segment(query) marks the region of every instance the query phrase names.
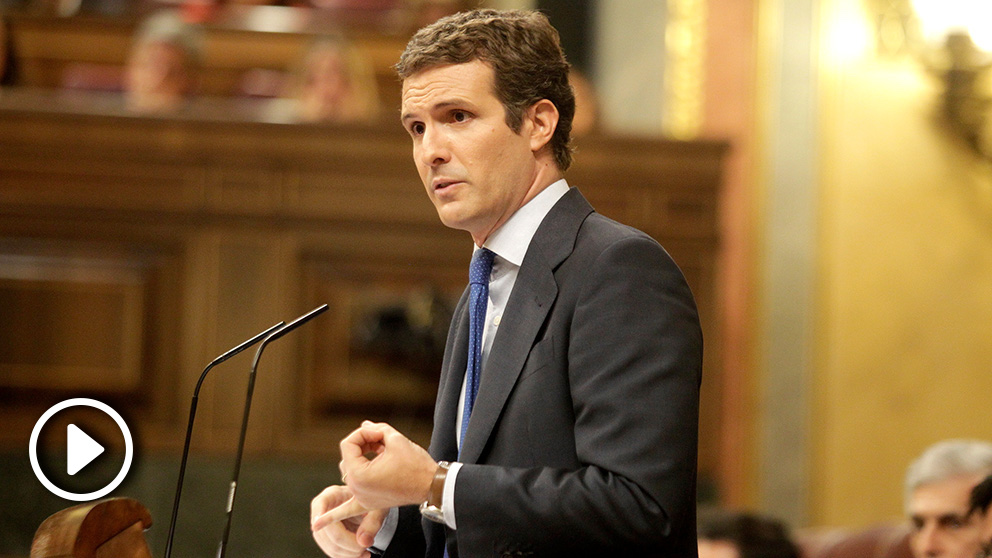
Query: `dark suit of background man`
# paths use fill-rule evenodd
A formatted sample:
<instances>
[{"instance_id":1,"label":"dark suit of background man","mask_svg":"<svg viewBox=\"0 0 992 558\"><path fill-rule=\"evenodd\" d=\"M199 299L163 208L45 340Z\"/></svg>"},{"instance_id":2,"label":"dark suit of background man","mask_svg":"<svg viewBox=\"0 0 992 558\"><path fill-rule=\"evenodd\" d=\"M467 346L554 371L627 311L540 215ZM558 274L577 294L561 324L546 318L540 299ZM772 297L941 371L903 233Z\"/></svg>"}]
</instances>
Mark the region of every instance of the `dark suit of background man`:
<instances>
[{"instance_id":1,"label":"dark suit of background man","mask_svg":"<svg viewBox=\"0 0 992 558\"><path fill-rule=\"evenodd\" d=\"M484 10L452 15L419 31L409 43L396 68L403 81L401 119L412 138L415 165L444 225L469 231L477 248L494 251L478 396L460 445L469 333L467 291L455 311L444 356L429 453L386 424L366 422L341 442L343 486L330 486L313 500L311 517L315 540L326 553L337 558L367 556L366 546L385 550L385 556L473 557L506 556L696 556L695 489L699 384L701 379L702 339L694 301L682 274L661 246L645 234L601 216L561 178L571 162L569 139L574 101L556 31L540 13Z\"/></svg>"}]
</instances>

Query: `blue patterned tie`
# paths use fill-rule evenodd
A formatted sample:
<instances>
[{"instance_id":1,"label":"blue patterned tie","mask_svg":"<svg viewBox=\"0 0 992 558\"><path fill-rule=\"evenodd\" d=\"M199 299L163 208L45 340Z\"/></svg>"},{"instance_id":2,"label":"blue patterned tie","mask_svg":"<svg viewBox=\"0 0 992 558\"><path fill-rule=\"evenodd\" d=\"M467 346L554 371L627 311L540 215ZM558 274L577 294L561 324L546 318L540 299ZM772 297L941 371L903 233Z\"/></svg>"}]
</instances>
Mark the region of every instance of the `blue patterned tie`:
<instances>
[{"instance_id":1,"label":"blue patterned tie","mask_svg":"<svg viewBox=\"0 0 992 558\"><path fill-rule=\"evenodd\" d=\"M488 300L489 281L495 255L492 251L482 248L474 252L470 268L469 334L465 397L460 434L459 454L466 435L470 416L472 412L480 383L481 361L481 355Z\"/></svg>"}]
</instances>

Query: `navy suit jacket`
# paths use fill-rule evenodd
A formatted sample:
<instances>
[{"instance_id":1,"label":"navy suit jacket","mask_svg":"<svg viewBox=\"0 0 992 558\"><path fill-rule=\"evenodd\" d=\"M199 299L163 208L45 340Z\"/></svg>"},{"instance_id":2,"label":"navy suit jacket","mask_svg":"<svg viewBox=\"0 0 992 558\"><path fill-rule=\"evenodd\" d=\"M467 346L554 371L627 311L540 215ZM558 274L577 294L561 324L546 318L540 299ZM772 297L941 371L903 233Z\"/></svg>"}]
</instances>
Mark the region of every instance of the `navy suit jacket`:
<instances>
[{"instance_id":1,"label":"navy suit jacket","mask_svg":"<svg viewBox=\"0 0 992 558\"><path fill-rule=\"evenodd\" d=\"M479 393L464 442L454 495L458 530L420 519L414 507L401 509L398 532L385 555L440 557L446 540L451 558L506 556L669 556L681 558L696 556L695 497L699 391L702 360L702 337L694 300L681 271L658 243L643 233L596 214L583 196L573 187L549 212L529 245L482 374ZM435 459L453 461L458 457L455 434L457 404L466 366L468 327L467 290L454 312L443 361L430 452Z\"/></svg>"}]
</instances>

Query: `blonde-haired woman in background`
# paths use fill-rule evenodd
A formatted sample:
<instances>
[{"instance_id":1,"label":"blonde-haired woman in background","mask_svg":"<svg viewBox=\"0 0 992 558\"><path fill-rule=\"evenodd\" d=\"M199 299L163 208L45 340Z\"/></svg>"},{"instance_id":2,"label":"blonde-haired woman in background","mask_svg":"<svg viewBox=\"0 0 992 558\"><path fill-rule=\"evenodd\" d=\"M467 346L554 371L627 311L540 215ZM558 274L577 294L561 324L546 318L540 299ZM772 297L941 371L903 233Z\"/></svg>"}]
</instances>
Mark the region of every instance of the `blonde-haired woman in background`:
<instances>
[{"instance_id":1,"label":"blonde-haired woman in background","mask_svg":"<svg viewBox=\"0 0 992 558\"><path fill-rule=\"evenodd\" d=\"M362 53L341 36L324 36L315 40L309 47L295 71L291 80L287 97L292 100L295 120L307 122L357 122L374 120L379 115L380 103L374 72Z\"/></svg>"}]
</instances>

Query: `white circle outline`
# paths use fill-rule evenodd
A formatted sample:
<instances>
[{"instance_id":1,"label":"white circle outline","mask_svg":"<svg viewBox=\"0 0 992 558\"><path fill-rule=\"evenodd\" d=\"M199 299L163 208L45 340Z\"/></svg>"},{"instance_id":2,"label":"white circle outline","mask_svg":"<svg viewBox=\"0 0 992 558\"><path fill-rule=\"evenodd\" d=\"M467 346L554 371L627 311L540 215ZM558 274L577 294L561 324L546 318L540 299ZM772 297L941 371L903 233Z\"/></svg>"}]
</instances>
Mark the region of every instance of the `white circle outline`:
<instances>
[{"instance_id":1,"label":"white circle outline","mask_svg":"<svg viewBox=\"0 0 992 558\"><path fill-rule=\"evenodd\" d=\"M134 450L133 443L129 429L123 419L115 410L105 403L90 398L71 398L50 407L37 421L32 431L29 443L29 453L30 461L33 471L40 482L52 493L65 499L80 502L91 501L102 497L116 488L124 479L128 473L132 462ZM110 416L122 431L125 443L125 457L123 465L117 476L107 485L101 489L88 493L75 493L64 490L58 487L47 478L39 465L37 453L37 444L41 429L57 412L73 406L85 406L97 409Z\"/></svg>"}]
</instances>

